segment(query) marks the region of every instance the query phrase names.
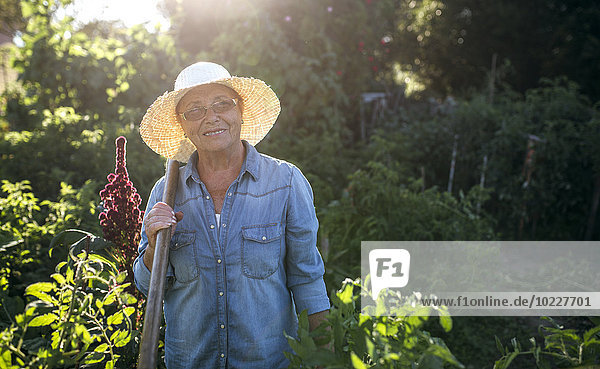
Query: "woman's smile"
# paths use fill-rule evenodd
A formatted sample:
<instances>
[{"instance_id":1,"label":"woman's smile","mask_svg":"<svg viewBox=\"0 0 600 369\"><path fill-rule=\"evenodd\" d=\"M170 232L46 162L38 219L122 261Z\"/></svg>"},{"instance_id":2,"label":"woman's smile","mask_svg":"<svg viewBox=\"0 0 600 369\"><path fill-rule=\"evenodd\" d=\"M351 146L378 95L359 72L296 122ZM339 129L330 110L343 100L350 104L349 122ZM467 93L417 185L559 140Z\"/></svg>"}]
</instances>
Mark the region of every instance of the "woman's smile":
<instances>
[{"instance_id":1,"label":"woman's smile","mask_svg":"<svg viewBox=\"0 0 600 369\"><path fill-rule=\"evenodd\" d=\"M219 130L214 130L207 132L202 135L206 136L214 136L219 135L225 132L227 130L223 129L217 129Z\"/></svg>"}]
</instances>

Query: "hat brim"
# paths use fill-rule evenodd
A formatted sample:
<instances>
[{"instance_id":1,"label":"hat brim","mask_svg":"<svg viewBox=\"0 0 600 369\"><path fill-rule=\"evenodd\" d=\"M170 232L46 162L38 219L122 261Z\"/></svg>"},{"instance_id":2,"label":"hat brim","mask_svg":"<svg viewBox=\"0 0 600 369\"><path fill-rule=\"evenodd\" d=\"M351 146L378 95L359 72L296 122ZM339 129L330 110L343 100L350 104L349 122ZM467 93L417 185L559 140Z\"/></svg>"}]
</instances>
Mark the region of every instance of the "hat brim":
<instances>
[{"instance_id":1,"label":"hat brim","mask_svg":"<svg viewBox=\"0 0 600 369\"><path fill-rule=\"evenodd\" d=\"M190 140L186 137L177 117L176 106L180 100L188 91L201 84L174 91L165 92L162 96L158 97L148 109L143 118L140 127L140 133L145 143L153 150L162 156L182 162L187 162L190 156L196 149ZM241 128L240 138L254 145L261 141L267 134L274 124L281 110L279 101L273 90L261 80L253 78L239 77L230 77L209 82L223 85L236 91L243 101L243 110L242 114L243 124Z\"/></svg>"}]
</instances>

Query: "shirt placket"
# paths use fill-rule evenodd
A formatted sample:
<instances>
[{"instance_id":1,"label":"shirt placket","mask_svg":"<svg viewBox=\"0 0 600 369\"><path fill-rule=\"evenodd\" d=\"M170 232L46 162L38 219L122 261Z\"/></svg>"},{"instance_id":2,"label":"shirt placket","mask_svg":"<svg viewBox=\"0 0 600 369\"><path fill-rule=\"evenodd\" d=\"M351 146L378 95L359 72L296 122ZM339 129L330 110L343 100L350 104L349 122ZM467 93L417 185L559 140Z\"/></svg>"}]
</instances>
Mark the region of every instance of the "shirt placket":
<instances>
[{"instance_id":1,"label":"shirt placket","mask_svg":"<svg viewBox=\"0 0 600 369\"><path fill-rule=\"evenodd\" d=\"M219 368L226 368L227 363L228 345L228 339L227 301L227 274L225 258L225 249L227 245L227 232L229 224L229 220L235 192L238 186L240 176L229 185L221 210L221 215L220 226L216 226L216 221L214 204L203 182L202 187L205 194L206 207L207 211L208 228L211 236L211 247L213 247L213 252L216 257L216 275L217 311L219 346ZM215 245L212 240L218 240Z\"/></svg>"},{"instance_id":2,"label":"shirt placket","mask_svg":"<svg viewBox=\"0 0 600 369\"><path fill-rule=\"evenodd\" d=\"M228 229L230 229L230 225L229 221L235 192L237 188L239 180L239 176L230 185L227 191L221 210L221 219L220 228L218 233L219 239L219 248L223 256L226 254ZM225 311L227 311L227 270L223 261L223 274L225 290L218 293L218 299L221 299L224 303ZM220 330L225 332L225 337L228 337L227 333L228 321L226 320L220 324ZM228 353L228 342L226 339L226 353Z\"/></svg>"},{"instance_id":3,"label":"shirt placket","mask_svg":"<svg viewBox=\"0 0 600 369\"><path fill-rule=\"evenodd\" d=\"M219 231L216 221L214 204L211 196L202 182L200 183L204 194L203 198L205 202L205 219L208 232L210 236L210 245L215 256L215 264L216 296L217 327L218 345L219 349L217 354L219 362L219 368L226 368L227 358L227 331L226 327L227 317L227 306L226 295L227 295L225 259L219 241L219 233L224 233ZM221 226L225 224L222 211Z\"/></svg>"}]
</instances>

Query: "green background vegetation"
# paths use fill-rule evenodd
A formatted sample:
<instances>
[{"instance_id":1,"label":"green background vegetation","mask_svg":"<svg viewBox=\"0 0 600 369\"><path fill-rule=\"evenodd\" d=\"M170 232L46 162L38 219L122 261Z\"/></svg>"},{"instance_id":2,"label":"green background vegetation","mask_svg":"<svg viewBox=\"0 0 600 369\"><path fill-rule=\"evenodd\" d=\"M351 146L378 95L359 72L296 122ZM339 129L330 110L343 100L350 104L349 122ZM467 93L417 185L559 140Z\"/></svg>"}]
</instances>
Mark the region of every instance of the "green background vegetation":
<instances>
[{"instance_id":1,"label":"green background vegetation","mask_svg":"<svg viewBox=\"0 0 600 369\"><path fill-rule=\"evenodd\" d=\"M19 80L5 86L0 99L0 289L1 367L69 367L81 364L129 368L135 360L137 299L125 291L125 280L109 250L83 257L51 240L62 231L75 227L99 236L99 192L114 167L114 141L121 134L128 139L127 163L130 176L145 202L154 181L162 175L165 162L142 143L137 128L146 108L162 93L170 89L179 69L200 59L224 64L234 75L259 77L271 85L281 100L282 112L273 130L257 147L262 152L296 163L312 183L320 222L319 246L326 263L326 283L335 306L331 319L332 333L322 332L337 348L335 356L319 351L303 328L293 363L313 366L315 357L333 367L405 367L407 358L433 368L463 364L467 369L496 367L530 368L545 357L550 367L573 367L599 362L598 320L557 318L553 322L527 318L454 318L451 325L445 321L361 320L353 308L356 296L346 278L359 278L360 240L599 240L600 226L596 220L600 195L600 86L600 7L595 1L429 1L425 0L237 1L164 0L160 6L172 22L168 31L149 31L142 26L127 28L116 22L96 21L86 24L54 15L71 2L66 0L0 0L2 33L19 36L22 45L2 48ZM381 92L384 100L369 101L364 93ZM62 236L61 242L69 246L82 238ZM67 301L74 295L81 304L71 309ZM515 354L529 351L529 337L538 339L528 355Z\"/></svg>"}]
</instances>

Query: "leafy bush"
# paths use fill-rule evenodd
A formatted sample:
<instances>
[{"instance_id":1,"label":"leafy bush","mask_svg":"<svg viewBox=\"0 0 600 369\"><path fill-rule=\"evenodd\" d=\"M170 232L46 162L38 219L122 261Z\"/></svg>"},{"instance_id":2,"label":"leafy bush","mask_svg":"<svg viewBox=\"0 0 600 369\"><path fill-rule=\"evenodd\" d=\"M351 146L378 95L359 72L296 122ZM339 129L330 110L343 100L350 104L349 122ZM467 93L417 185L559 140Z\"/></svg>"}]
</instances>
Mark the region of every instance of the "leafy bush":
<instances>
[{"instance_id":1,"label":"leafy bush","mask_svg":"<svg viewBox=\"0 0 600 369\"><path fill-rule=\"evenodd\" d=\"M127 272L119 272L114 262L100 255L89 252L91 243L100 241L88 235L85 239L85 250L76 255L71 252L68 260L58 264L50 282L38 282L27 287L25 294L33 298L26 306L24 312L15 316L11 325L0 333L0 368L31 368L38 367L51 368L66 367L74 365L103 363L103 368L113 368L121 356L130 363L122 367L130 367L132 355L135 351L132 339L137 333L130 317L135 313L136 298L126 292L127 283L123 284Z\"/></svg>"},{"instance_id":2,"label":"leafy bush","mask_svg":"<svg viewBox=\"0 0 600 369\"><path fill-rule=\"evenodd\" d=\"M428 317L399 315L395 317L385 316L372 316L359 313L358 303L360 287L360 280L345 280L341 288L332 298L333 305L326 321L318 328L309 333L308 320L306 310L300 314L299 322L298 339L288 336L288 342L295 353L285 353L291 363L289 368L311 368L316 366L326 368L348 368L365 369L370 367L385 368L443 368L448 364L457 367L463 367L452 354L441 339L432 336L422 328ZM452 325L450 318L446 316L440 318L441 325L448 332Z\"/></svg>"},{"instance_id":3,"label":"leafy bush","mask_svg":"<svg viewBox=\"0 0 600 369\"><path fill-rule=\"evenodd\" d=\"M600 318L590 316L590 320L595 326L580 333L575 329L566 329L551 318L545 317L541 318L549 322L552 326L541 326L540 331L544 340L544 345L540 346L532 336L529 341L531 346L529 350L524 351L519 341L513 337L511 341L511 348L505 346L496 338L497 348L503 356L495 362L494 369L504 369L509 368L515 359L520 356L533 356L537 368L550 368L554 367L567 368L595 368L600 361Z\"/></svg>"},{"instance_id":4,"label":"leafy bush","mask_svg":"<svg viewBox=\"0 0 600 369\"><path fill-rule=\"evenodd\" d=\"M351 175L348 187L342 198L334 202L322 212L321 219L330 243L330 249L326 256L326 281L333 286L349 275L355 277L360 275L360 241L365 240L373 241L394 240L488 240L494 237L492 220L483 212L478 209L478 204L484 203L489 195L478 187L473 188L469 193L457 199L445 192L441 192L434 188L424 190L421 186L422 182L403 178L401 166L397 162L387 166L379 162L369 162L367 166Z\"/></svg>"},{"instance_id":5,"label":"leafy bush","mask_svg":"<svg viewBox=\"0 0 600 369\"><path fill-rule=\"evenodd\" d=\"M43 262L49 249L52 238L58 230L71 227L86 226L96 223L93 214L95 210L94 191L94 185L89 182L80 189L75 189L65 183L61 184L59 201L55 202L47 200L42 201L35 196L28 181L13 183L3 179L1 188L3 195L0 199L0 248L0 277L4 282L0 291L0 301L4 304L19 306L23 302L19 302L26 286L37 281L47 280L57 262L64 259L66 255L62 250L47 262ZM0 322L9 318L1 315Z\"/></svg>"}]
</instances>

